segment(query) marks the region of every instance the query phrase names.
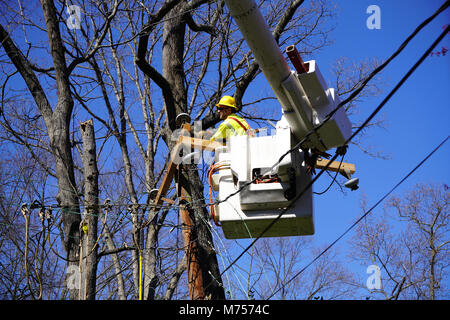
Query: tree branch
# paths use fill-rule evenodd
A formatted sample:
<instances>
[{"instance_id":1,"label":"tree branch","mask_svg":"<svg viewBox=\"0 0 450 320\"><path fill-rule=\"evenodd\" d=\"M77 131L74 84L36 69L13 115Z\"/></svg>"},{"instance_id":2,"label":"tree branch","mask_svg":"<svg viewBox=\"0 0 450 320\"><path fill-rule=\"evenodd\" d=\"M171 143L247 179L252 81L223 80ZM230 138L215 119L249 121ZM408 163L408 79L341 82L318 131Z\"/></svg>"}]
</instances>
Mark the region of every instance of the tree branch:
<instances>
[{"instance_id":1,"label":"tree branch","mask_svg":"<svg viewBox=\"0 0 450 320\"><path fill-rule=\"evenodd\" d=\"M148 21L141 30L139 37L137 55L135 58L135 62L141 71L150 78L161 88L167 111L168 110L175 110L175 103L170 83L154 68L147 62L145 57L147 52L148 42L149 36L156 24L160 22L167 13L182 0L173 0L165 3L156 14L150 16ZM173 131L176 127L169 121L169 125Z\"/></svg>"},{"instance_id":2,"label":"tree branch","mask_svg":"<svg viewBox=\"0 0 450 320\"><path fill-rule=\"evenodd\" d=\"M7 32L0 23L0 41L5 51L14 65L21 75L24 80L38 107L46 122L50 121L52 114L52 110L45 93L37 77L33 71L30 63L14 43Z\"/></svg>"},{"instance_id":3,"label":"tree branch","mask_svg":"<svg viewBox=\"0 0 450 320\"><path fill-rule=\"evenodd\" d=\"M81 63L85 62L94 56L94 55L100 47L100 45L103 41L107 34L110 28L111 21L113 20L117 12L119 5L124 1L122 0L120 1L115 1L113 8L110 14L106 17L106 21L101 29L103 29L103 31L101 35L96 40L94 45L88 53L83 57L78 57L73 60L70 64L67 69L67 73L70 74L77 65ZM106 5L104 2L103 4L106 10Z\"/></svg>"},{"instance_id":4,"label":"tree branch","mask_svg":"<svg viewBox=\"0 0 450 320\"><path fill-rule=\"evenodd\" d=\"M195 32L205 32L211 35L214 35L214 30L215 30L214 26L208 25L198 25L194 20L191 14L189 13L187 13L184 18L185 18L187 24L190 29Z\"/></svg>"},{"instance_id":5,"label":"tree branch","mask_svg":"<svg viewBox=\"0 0 450 320\"><path fill-rule=\"evenodd\" d=\"M112 254L115 254L123 251L130 250L136 250L137 248L133 246L129 246L125 245L125 246L118 248L114 249L104 250L99 253L97 257L99 259L104 256Z\"/></svg>"}]
</instances>

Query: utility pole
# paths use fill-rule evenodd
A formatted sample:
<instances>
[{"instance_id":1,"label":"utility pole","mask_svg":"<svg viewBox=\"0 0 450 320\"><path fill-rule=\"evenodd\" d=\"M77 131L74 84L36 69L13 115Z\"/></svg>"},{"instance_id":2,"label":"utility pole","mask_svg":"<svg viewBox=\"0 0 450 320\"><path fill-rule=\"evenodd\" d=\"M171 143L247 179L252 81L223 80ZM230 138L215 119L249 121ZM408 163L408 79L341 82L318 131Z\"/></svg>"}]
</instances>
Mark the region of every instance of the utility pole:
<instances>
[{"instance_id":1,"label":"utility pole","mask_svg":"<svg viewBox=\"0 0 450 320\"><path fill-rule=\"evenodd\" d=\"M206 209L201 203L203 198L203 189L198 188L202 183L196 171L196 164L177 164L171 159L168 164L159 189L151 190L150 195L155 206L160 206L164 202L174 203L165 197L171 183L174 178L180 206L179 211L185 251L189 293L192 300L207 299L221 300L226 299L212 238L208 216ZM216 142L212 143L208 141L190 137L190 116L182 112L176 119L177 126L185 130L188 136L181 136L172 151L172 156L179 156L180 151L185 148L207 150L213 151L217 147L223 145ZM145 226L151 221L149 220L143 225Z\"/></svg>"},{"instance_id":2,"label":"utility pole","mask_svg":"<svg viewBox=\"0 0 450 320\"><path fill-rule=\"evenodd\" d=\"M203 285L203 280L201 264L199 253L198 239L194 221L193 220L190 215L189 205L192 201L190 193L185 187L186 183L183 173L184 168L181 162L177 167L177 174L175 175L176 181L176 187L178 194L180 207L179 211L182 228L182 232L185 249L187 274L188 280L188 287L191 300L201 300L205 299L205 291ZM181 127L189 133L191 129L190 123L186 122Z\"/></svg>"}]
</instances>

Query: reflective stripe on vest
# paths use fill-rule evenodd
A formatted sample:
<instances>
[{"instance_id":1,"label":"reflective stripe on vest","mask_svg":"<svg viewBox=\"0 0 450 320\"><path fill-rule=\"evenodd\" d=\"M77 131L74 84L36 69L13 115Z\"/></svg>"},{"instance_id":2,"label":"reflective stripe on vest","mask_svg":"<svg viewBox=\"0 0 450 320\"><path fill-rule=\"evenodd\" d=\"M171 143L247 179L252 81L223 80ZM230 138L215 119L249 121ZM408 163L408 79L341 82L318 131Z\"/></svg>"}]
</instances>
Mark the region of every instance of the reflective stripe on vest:
<instances>
[{"instance_id":1,"label":"reflective stripe on vest","mask_svg":"<svg viewBox=\"0 0 450 320\"><path fill-rule=\"evenodd\" d=\"M236 129L231 125L232 124L226 121L224 121L224 125L226 125L228 129L232 130L233 133L236 134Z\"/></svg>"},{"instance_id":2,"label":"reflective stripe on vest","mask_svg":"<svg viewBox=\"0 0 450 320\"><path fill-rule=\"evenodd\" d=\"M248 130L252 130L251 129L247 122L243 119L242 119L247 126L247 127L240 121L236 118L232 116L230 116L226 119L231 119L236 121L244 130L247 133ZM253 136L253 134L250 135Z\"/></svg>"}]
</instances>

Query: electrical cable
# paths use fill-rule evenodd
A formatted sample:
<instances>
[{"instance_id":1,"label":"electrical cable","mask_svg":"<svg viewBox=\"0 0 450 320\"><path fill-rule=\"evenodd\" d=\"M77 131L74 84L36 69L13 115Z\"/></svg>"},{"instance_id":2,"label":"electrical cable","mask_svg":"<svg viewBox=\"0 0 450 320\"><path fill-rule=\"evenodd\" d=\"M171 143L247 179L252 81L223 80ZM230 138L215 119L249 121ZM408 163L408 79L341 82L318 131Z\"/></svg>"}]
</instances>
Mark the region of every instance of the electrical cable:
<instances>
[{"instance_id":1,"label":"electrical cable","mask_svg":"<svg viewBox=\"0 0 450 320\"><path fill-rule=\"evenodd\" d=\"M217 226L221 226L221 225L218 220L215 213L215 206L213 205L212 194L213 194L212 189L212 175L216 172L222 170L231 168L230 167L230 165L226 163L220 162L216 163L212 163L208 171L208 183L209 187L210 205L210 213L213 220L216 225Z\"/></svg>"},{"instance_id":2,"label":"electrical cable","mask_svg":"<svg viewBox=\"0 0 450 320\"><path fill-rule=\"evenodd\" d=\"M345 154L342 154L342 157L339 164L338 168L334 177L329 185L324 191L320 192L313 192L313 194L320 195L321 195L325 193L329 190L336 180L337 177L340 171L340 169L342 165L344 158Z\"/></svg>"},{"instance_id":3,"label":"electrical cable","mask_svg":"<svg viewBox=\"0 0 450 320\"><path fill-rule=\"evenodd\" d=\"M302 146L306 142L310 135L316 133L321 127L327 123L338 110L357 96L374 76L380 72L396 57L400 54L411 40L428 24L433 20L450 5L450 0L447 0L435 13L425 20L411 33L394 53L381 65L371 72L369 76L362 82L361 86L357 89L347 98L343 101L339 103L337 107L328 114L322 122L307 133L303 139L299 142L291 149L281 156L277 163L270 168L266 173L266 174L271 172L288 154ZM240 189L233 193L227 196L225 199L215 203L216 205L226 201L231 197L241 192L244 188L253 183L256 180L252 180L247 183L243 184ZM359 127L362 128L363 126Z\"/></svg>"},{"instance_id":4,"label":"electrical cable","mask_svg":"<svg viewBox=\"0 0 450 320\"><path fill-rule=\"evenodd\" d=\"M358 95L367 84L373 77L384 69L394 58L398 56L412 39L430 22L438 15L450 6L450 0L446 0L446 2L431 16L425 20L411 33L394 53L382 64L372 71L370 75L363 81L360 87L353 92L350 96L340 103L339 103L337 107L326 116L326 119L330 118L344 105L348 103ZM319 127L323 126L321 124Z\"/></svg>"},{"instance_id":5,"label":"electrical cable","mask_svg":"<svg viewBox=\"0 0 450 320\"><path fill-rule=\"evenodd\" d=\"M450 136L448 136L437 146L422 160L411 170L393 187L382 197L366 212L359 218L349 227L335 240L329 245L319 254L310 262L298 272L289 280L285 284L285 285L289 283L306 270L310 266L316 261L332 247L350 231L360 222L368 215L381 203L396 189L404 182L418 169L439 149L446 143ZM281 288L270 295L267 299L269 299L275 295Z\"/></svg>"},{"instance_id":6,"label":"electrical cable","mask_svg":"<svg viewBox=\"0 0 450 320\"><path fill-rule=\"evenodd\" d=\"M449 4L449 1L446 1L444 5L431 17L428 19L426 23L424 21L416 30L399 49L396 53L381 66L375 70L374 70L372 77L387 65L387 63L391 60L406 46L407 42L412 39L413 35L414 35L430 21L439 13L443 11L442 7L443 9L447 8ZM350 97L338 105L338 107L330 113L327 117L331 118L332 115L341 107L346 103L351 100L352 94ZM365 125L371 120L376 113L371 117L369 117L369 118L357 131L349 140L350 141L356 134L360 132ZM382 105L379 106L378 110L380 110L384 104L385 103L387 102L392 95L387 97ZM358 89L356 89L361 91L365 85L363 82L363 85ZM371 79L370 75L366 80L368 80L364 83L366 83ZM328 166L327 166L320 172L322 172L328 168ZM316 132L318 128L314 128L314 132ZM256 242L256 241L260 237L256 238L254 242ZM448 26L445 32L446 34L448 31L447 32ZM222 273L229 269L229 267L224 271ZM398 87L401 86L400 82ZM321 175L319 175L316 178L317 178ZM378 70L377 72L374 71ZM318 180L316 179L313 181ZM331 162L332 161L328 162L331 163ZM312 185L312 184L313 183L309 184ZM281 217L281 216L282 215L278 216ZM309 185L308 188L310 187Z\"/></svg>"},{"instance_id":7,"label":"electrical cable","mask_svg":"<svg viewBox=\"0 0 450 320\"><path fill-rule=\"evenodd\" d=\"M368 124L383 107L387 102L397 91L402 85L417 68L426 58L450 30L450 26L447 26L446 28L440 35L419 59L391 91L380 104L369 116L364 122L347 140L344 145L346 145ZM311 181L293 200L290 205L283 209L277 217L273 219L271 223L267 225L265 229L261 232L259 236L252 241L250 245L249 244L228 267L222 271L221 276L225 272L245 254L256 242L260 238L271 228L292 205L294 203L304 194L329 166L337 157L339 153L336 153L333 157L327 164Z\"/></svg>"},{"instance_id":8,"label":"electrical cable","mask_svg":"<svg viewBox=\"0 0 450 320\"><path fill-rule=\"evenodd\" d=\"M142 282L143 282L142 276L143 270L142 271L143 265L143 260L142 251L139 247L138 249L139 251L139 278L138 282L139 292L139 300L142 300L143 296L142 295L143 291L143 286Z\"/></svg>"},{"instance_id":9,"label":"electrical cable","mask_svg":"<svg viewBox=\"0 0 450 320\"><path fill-rule=\"evenodd\" d=\"M29 220L27 214L28 216L30 212L29 210L26 206L22 206L22 213L25 220L25 240L24 261L24 266L26 278L27 285L28 285L30 292L31 295L34 300L36 299L33 293L32 286L31 288L29 273L27 260L28 258L28 253L27 255L28 250L29 230L28 226L29 224Z\"/></svg>"}]
</instances>

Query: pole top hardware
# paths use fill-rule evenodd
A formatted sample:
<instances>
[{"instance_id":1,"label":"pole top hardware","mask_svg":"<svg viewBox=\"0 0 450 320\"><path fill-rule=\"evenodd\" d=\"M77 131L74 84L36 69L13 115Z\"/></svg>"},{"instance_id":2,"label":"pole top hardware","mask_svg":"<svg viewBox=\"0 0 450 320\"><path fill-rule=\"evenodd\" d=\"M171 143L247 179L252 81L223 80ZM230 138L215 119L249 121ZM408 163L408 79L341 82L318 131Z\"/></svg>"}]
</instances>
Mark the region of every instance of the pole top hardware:
<instances>
[{"instance_id":1,"label":"pole top hardware","mask_svg":"<svg viewBox=\"0 0 450 320\"><path fill-rule=\"evenodd\" d=\"M175 120L176 124L177 127L181 127L182 125L186 123L190 123L191 119L191 117L186 113L182 113L178 114Z\"/></svg>"}]
</instances>

